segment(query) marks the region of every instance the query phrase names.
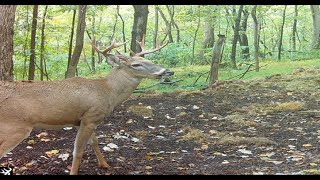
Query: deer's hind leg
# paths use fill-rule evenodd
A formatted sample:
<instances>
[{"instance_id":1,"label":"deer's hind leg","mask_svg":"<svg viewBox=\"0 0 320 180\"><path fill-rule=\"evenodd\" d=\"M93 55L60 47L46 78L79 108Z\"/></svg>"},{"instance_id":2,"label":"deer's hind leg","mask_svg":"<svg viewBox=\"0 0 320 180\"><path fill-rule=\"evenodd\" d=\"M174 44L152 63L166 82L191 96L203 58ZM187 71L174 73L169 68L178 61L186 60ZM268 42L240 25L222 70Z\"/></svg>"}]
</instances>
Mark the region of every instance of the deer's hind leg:
<instances>
[{"instance_id":1,"label":"deer's hind leg","mask_svg":"<svg viewBox=\"0 0 320 180\"><path fill-rule=\"evenodd\" d=\"M8 124L1 124L0 129L0 159L7 153L13 149L22 141L29 136L32 130L32 127L23 124L16 125L18 124L10 124L6 123Z\"/></svg>"},{"instance_id":2,"label":"deer's hind leg","mask_svg":"<svg viewBox=\"0 0 320 180\"><path fill-rule=\"evenodd\" d=\"M90 143L95 153L98 160L98 166L102 168L108 168L110 167L103 156L103 155L100 150L99 147L98 139L97 138L95 134L96 133L93 133L90 138Z\"/></svg>"}]
</instances>

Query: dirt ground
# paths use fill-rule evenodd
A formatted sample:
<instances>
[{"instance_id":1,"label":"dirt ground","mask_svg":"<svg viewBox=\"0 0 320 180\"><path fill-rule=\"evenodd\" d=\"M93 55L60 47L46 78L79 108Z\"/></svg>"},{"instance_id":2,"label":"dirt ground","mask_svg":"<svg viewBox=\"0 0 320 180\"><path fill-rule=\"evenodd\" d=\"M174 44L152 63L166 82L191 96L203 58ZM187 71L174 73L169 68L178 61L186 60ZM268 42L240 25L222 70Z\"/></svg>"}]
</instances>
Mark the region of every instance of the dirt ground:
<instances>
[{"instance_id":1,"label":"dirt ground","mask_svg":"<svg viewBox=\"0 0 320 180\"><path fill-rule=\"evenodd\" d=\"M79 170L79 175L134 175L138 174L173 175L191 175L195 174L214 175L291 174L320 174L320 74L320 69L298 69L291 75L276 75L253 81L236 81L222 82L213 88L201 91L193 91L189 92L181 90L171 93L164 93L158 94L148 93L131 98L115 109L113 114L102 124L96 130L101 149L111 167L107 169L97 168L97 160L91 147L88 145ZM27 175L40 174L68 174L71 166L73 145L76 133L75 129L66 128L61 130L36 130L10 153L0 160L0 164L4 166L9 163L15 166L15 174Z\"/></svg>"}]
</instances>

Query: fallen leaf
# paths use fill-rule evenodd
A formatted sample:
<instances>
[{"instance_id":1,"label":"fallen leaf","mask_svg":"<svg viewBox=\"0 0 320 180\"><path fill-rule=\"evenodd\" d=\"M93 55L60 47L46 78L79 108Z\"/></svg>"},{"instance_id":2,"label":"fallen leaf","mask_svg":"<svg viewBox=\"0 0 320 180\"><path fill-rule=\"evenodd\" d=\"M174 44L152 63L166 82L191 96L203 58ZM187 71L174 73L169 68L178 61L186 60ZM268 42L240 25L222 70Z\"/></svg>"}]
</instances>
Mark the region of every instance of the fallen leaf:
<instances>
[{"instance_id":1,"label":"fallen leaf","mask_svg":"<svg viewBox=\"0 0 320 180\"><path fill-rule=\"evenodd\" d=\"M41 138L40 141L47 142L51 140L47 138Z\"/></svg>"},{"instance_id":2,"label":"fallen leaf","mask_svg":"<svg viewBox=\"0 0 320 180\"><path fill-rule=\"evenodd\" d=\"M196 110L200 108L201 107L199 107L195 105L191 108L195 110Z\"/></svg>"},{"instance_id":3,"label":"fallen leaf","mask_svg":"<svg viewBox=\"0 0 320 180\"><path fill-rule=\"evenodd\" d=\"M33 140L30 140L26 143L29 144L32 145L30 144L35 144L35 140L31 139Z\"/></svg>"},{"instance_id":4,"label":"fallen leaf","mask_svg":"<svg viewBox=\"0 0 320 180\"><path fill-rule=\"evenodd\" d=\"M147 169L152 169L152 166L145 166L145 169L149 170Z\"/></svg>"},{"instance_id":5,"label":"fallen leaf","mask_svg":"<svg viewBox=\"0 0 320 180\"><path fill-rule=\"evenodd\" d=\"M63 160L64 161L66 161L68 159L69 155L69 153L65 153L67 154L61 154L57 157Z\"/></svg>"},{"instance_id":6,"label":"fallen leaf","mask_svg":"<svg viewBox=\"0 0 320 180\"><path fill-rule=\"evenodd\" d=\"M306 147L312 147L312 145L310 144L304 144L301 146Z\"/></svg>"},{"instance_id":7,"label":"fallen leaf","mask_svg":"<svg viewBox=\"0 0 320 180\"><path fill-rule=\"evenodd\" d=\"M64 127L63 130L71 130L73 128L71 127Z\"/></svg>"},{"instance_id":8,"label":"fallen leaf","mask_svg":"<svg viewBox=\"0 0 320 180\"><path fill-rule=\"evenodd\" d=\"M253 153L249 150L243 149L239 149L238 151L244 154L251 154Z\"/></svg>"},{"instance_id":9,"label":"fallen leaf","mask_svg":"<svg viewBox=\"0 0 320 180\"><path fill-rule=\"evenodd\" d=\"M271 153L265 153L259 154L259 156L264 157L270 157L274 155L276 153L272 152L269 152Z\"/></svg>"},{"instance_id":10,"label":"fallen leaf","mask_svg":"<svg viewBox=\"0 0 320 180\"><path fill-rule=\"evenodd\" d=\"M51 156L55 155L59 153L59 150L53 150L45 152L48 157L53 157Z\"/></svg>"},{"instance_id":11,"label":"fallen leaf","mask_svg":"<svg viewBox=\"0 0 320 180\"><path fill-rule=\"evenodd\" d=\"M109 143L108 145L107 143L107 147L111 148L112 149L118 149L118 146L117 145L113 143Z\"/></svg>"},{"instance_id":12,"label":"fallen leaf","mask_svg":"<svg viewBox=\"0 0 320 180\"><path fill-rule=\"evenodd\" d=\"M155 129L155 127L151 126L148 125L148 128L153 129Z\"/></svg>"},{"instance_id":13,"label":"fallen leaf","mask_svg":"<svg viewBox=\"0 0 320 180\"><path fill-rule=\"evenodd\" d=\"M48 135L48 133L46 132L42 132L38 134L37 133L36 137L41 138Z\"/></svg>"},{"instance_id":14,"label":"fallen leaf","mask_svg":"<svg viewBox=\"0 0 320 180\"><path fill-rule=\"evenodd\" d=\"M315 163L309 163L311 167L312 166L317 166L317 164Z\"/></svg>"},{"instance_id":15,"label":"fallen leaf","mask_svg":"<svg viewBox=\"0 0 320 180\"><path fill-rule=\"evenodd\" d=\"M114 150L106 146L104 146L103 149L104 151L113 152Z\"/></svg>"},{"instance_id":16,"label":"fallen leaf","mask_svg":"<svg viewBox=\"0 0 320 180\"><path fill-rule=\"evenodd\" d=\"M208 149L208 145L207 144L203 144L201 147L202 150L207 150Z\"/></svg>"},{"instance_id":17,"label":"fallen leaf","mask_svg":"<svg viewBox=\"0 0 320 180\"><path fill-rule=\"evenodd\" d=\"M133 121L134 120L130 119L125 123L129 124L133 122Z\"/></svg>"},{"instance_id":18,"label":"fallen leaf","mask_svg":"<svg viewBox=\"0 0 320 180\"><path fill-rule=\"evenodd\" d=\"M225 160L220 164L229 164L229 161Z\"/></svg>"},{"instance_id":19,"label":"fallen leaf","mask_svg":"<svg viewBox=\"0 0 320 180\"><path fill-rule=\"evenodd\" d=\"M279 161L273 160L270 161L270 160L266 162L270 162L276 165L283 163L283 161Z\"/></svg>"}]
</instances>

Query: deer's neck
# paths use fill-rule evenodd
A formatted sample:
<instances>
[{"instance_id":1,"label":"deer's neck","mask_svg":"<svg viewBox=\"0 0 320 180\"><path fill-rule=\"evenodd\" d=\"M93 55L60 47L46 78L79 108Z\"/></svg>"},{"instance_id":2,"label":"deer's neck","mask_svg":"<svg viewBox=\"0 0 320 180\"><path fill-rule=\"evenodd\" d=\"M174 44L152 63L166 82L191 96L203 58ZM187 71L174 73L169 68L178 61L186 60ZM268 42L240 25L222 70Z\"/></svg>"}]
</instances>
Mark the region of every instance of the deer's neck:
<instances>
[{"instance_id":1,"label":"deer's neck","mask_svg":"<svg viewBox=\"0 0 320 180\"><path fill-rule=\"evenodd\" d=\"M110 91L109 96L112 100L113 103L117 105L119 104L130 97L130 96L140 83L142 79L140 78L136 78L131 76L123 70L121 69L114 69L106 78L107 85L111 88Z\"/></svg>"}]
</instances>

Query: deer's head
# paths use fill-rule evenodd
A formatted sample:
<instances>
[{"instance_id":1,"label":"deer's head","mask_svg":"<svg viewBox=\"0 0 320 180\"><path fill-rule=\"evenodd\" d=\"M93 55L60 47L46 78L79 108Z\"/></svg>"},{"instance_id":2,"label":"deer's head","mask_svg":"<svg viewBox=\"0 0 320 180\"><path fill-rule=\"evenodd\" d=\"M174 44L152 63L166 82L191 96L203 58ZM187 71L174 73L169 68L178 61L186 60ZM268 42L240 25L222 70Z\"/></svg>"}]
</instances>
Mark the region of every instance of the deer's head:
<instances>
[{"instance_id":1,"label":"deer's head","mask_svg":"<svg viewBox=\"0 0 320 180\"><path fill-rule=\"evenodd\" d=\"M174 74L175 73L159 65L157 65L153 63L149 60L141 56L143 56L143 55L155 52L159 50L167 45L167 43L166 43L161 46L157 45L157 48L150 50L145 50L144 39L144 35L142 41L143 42L138 42L142 50L141 52L137 53L133 53L133 55L132 56L128 56L117 51L116 50L116 54L110 54L109 52L113 49L120 46L121 46L128 42L125 42L120 44L116 44L114 40L110 46L103 51L97 48L95 44L95 40L92 41L92 47L97 51L102 54L106 57L106 62L114 68L120 68L126 71L126 73L127 73L133 77L140 78L160 78L164 76L170 76Z\"/></svg>"}]
</instances>

